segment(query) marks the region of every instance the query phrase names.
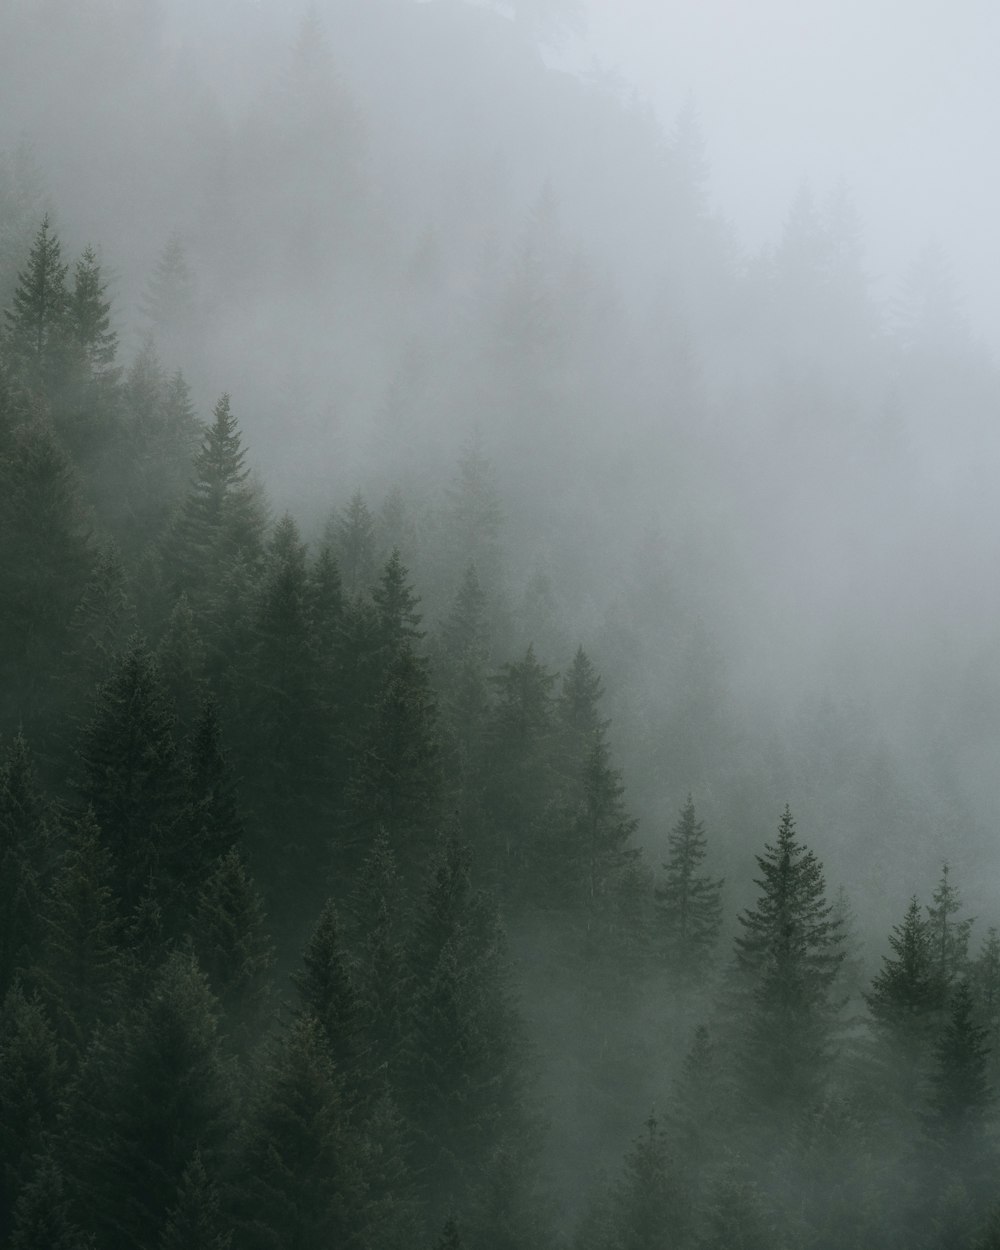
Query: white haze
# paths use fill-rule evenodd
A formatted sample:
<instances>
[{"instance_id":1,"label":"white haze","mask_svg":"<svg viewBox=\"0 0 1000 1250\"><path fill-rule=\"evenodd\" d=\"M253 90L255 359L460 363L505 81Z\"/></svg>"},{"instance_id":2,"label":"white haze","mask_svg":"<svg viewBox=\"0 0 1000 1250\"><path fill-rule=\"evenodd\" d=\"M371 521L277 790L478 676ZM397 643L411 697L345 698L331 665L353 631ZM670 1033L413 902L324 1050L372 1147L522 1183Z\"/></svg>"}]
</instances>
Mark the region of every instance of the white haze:
<instances>
[{"instance_id":1,"label":"white haze","mask_svg":"<svg viewBox=\"0 0 1000 1250\"><path fill-rule=\"evenodd\" d=\"M881 934L947 854L965 874L974 910L1000 915L998 625L1000 431L996 367L945 315L910 352L866 324L858 271L876 278L875 296L890 308L927 239L940 240L973 334L996 346L1000 306L994 56L1000 19L990 5L788 0L618 0L591 4L586 32L546 51L551 74L502 12L453 0L328 0L319 6L337 73L361 107L364 193L332 228L321 208L343 182L310 153L275 172L259 154L282 147L268 127L302 11L274 0L91 0L0 3L0 146L31 140L69 250L93 239L116 274L115 299L129 351L138 343L142 289L171 233L185 240L198 278L201 321L160 350L189 372L203 413L227 389L272 497L313 528L358 485L378 504L397 479L418 510L449 476L464 441L479 428L505 497L512 597L521 602L540 573L562 613L561 633L540 608L522 626L553 668L582 640L605 672L628 789L654 860L689 788L732 859L726 875L748 881L754 853L785 801ZM860 217L864 255L846 254L844 304L800 309L794 279L767 304L770 252L780 241L804 179L818 204L841 213L848 187ZM534 230L555 269L566 354L511 370L499 366L485 327ZM672 204L660 136L641 105L618 107L635 87L667 134L692 98L705 136L710 208L700 255L670 246L702 206ZM80 45L83 8L103 13L121 39ZM434 569L414 569L425 595Z\"/></svg>"},{"instance_id":2,"label":"white haze","mask_svg":"<svg viewBox=\"0 0 1000 1250\"><path fill-rule=\"evenodd\" d=\"M785 211L804 179L819 193L844 179L865 222L870 272L887 300L912 257L929 239L940 240L951 260L971 321L993 347L1000 346L1000 258L995 224L1000 213L1000 164L993 158L1000 98L996 66L1000 35L1000 8L986 0L960 0L945 6L930 0L588 0L585 34L564 43L551 59L578 72L618 77L625 89L637 91L668 125L690 94L695 98L708 142L715 202L751 248L775 243Z\"/></svg>"}]
</instances>

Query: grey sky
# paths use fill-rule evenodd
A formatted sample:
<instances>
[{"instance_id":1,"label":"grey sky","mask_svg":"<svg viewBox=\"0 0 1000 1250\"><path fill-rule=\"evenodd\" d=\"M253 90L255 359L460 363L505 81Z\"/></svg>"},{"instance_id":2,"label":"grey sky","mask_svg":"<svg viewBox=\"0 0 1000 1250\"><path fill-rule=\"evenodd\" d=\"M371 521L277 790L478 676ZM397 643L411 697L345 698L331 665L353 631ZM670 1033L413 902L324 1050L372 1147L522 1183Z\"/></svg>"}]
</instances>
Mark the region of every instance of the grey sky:
<instances>
[{"instance_id":1,"label":"grey sky","mask_svg":"<svg viewBox=\"0 0 1000 1250\"><path fill-rule=\"evenodd\" d=\"M843 176L852 191L866 225L870 272L885 279L886 295L913 253L934 236L950 255L972 324L994 348L1000 347L1000 254L995 241L1000 210L1000 170L996 157L998 110L997 54L1000 49L1000 8L986 0L959 0L947 7L929 0L588 0L588 32L561 55L564 62L581 68L596 61L634 84L668 122L691 91L697 102L709 146L716 203L751 248L773 238L803 177L821 195Z\"/></svg>"}]
</instances>

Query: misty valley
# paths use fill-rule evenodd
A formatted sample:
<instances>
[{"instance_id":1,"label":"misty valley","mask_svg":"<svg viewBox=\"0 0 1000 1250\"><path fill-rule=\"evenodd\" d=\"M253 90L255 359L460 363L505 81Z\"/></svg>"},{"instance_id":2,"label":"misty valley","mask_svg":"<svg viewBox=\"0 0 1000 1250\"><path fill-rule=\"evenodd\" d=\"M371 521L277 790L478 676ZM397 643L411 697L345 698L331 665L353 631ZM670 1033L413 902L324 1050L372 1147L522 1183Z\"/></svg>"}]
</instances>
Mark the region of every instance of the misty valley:
<instances>
[{"instance_id":1,"label":"misty valley","mask_svg":"<svg viewBox=\"0 0 1000 1250\"><path fill-rule=\"evenodd\" d=\"M609 76L570 74L550 52L583 11L573 0L326 0L294 15L265 0L7 0L0 26L0 1250L1000 1250L1000 584L997 579L1000 369L967 315L943 245L929 243L898 276L876 275L848 186L802 187L776 218L774 244L752 251L712 202L710 151L693 97L667 126Z\"/></svg>"}]
</instances>

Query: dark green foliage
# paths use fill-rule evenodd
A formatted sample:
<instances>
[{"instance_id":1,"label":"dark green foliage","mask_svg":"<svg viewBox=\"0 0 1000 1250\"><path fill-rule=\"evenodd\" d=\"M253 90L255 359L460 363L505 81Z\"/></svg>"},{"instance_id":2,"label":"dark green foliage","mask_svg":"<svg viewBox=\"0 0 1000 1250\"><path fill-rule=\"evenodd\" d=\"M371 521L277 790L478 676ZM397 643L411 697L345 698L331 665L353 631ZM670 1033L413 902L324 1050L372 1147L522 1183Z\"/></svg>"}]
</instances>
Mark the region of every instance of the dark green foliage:
<instances>
[{"instance_id":1,"label":"dark green foliage","mask_svg":"<svg viewBox=\"0 0 1000 1250\"><path fill-rule=\"evenodd\" d=\"M52 839L50 811L40 789L31 755L24 737L19 734L0 756L0 995L5 994L16 974L29 966L38 939L41 902L52 869Z\"/></svg>"},{"instance_id":2,"label":"dark green foliage","mask_svg":"<svg viewBox=\"0 0 1000 1250\"><path fill-rule=\"evenodd\" d=\"M928 934L937 975L943 985L950 986L954 980L966 971L970 933L973 921L970 917L962 920L955 919L961 908L960 894L950 880L950 867L946 861L942 866L941 878L933 895L933 905L928 906Z\"/></svg>"},{"instance_id":3,"label":"dark green foliage","mask_svg":"<svg viewBox=\"0 0 1000 1250\"><path fill-rule=\"evenodd\" d=\"M0 663L4 686L13 702L7 709L8 723L49 710L53 696L52 672L59 670L70 620L89 577L92 559L89 524L80 499L76 474L50 428L39 420L17 427L0 459L0 532L5 537L0 547Z\"/></svg>"},{"instance_id":4,"label":"dark green foliage","mask_svg":"<svg viewBox=\"0 0 1000 1250\"><path fill-rule=\"evenodd\" d=\"M126 911L135 907L157 872L160 853L169 848L169 840L178 817L180 779L174 733L174 715L157 666L144 641L134 637L107 680L100 686L91 720L83 734L79 752L80 764L79 791L84 804L91 807L112 858L115 891Z\"/></svg>"},{"instance_id":5,"label":"dark green foliage","mask_svg":"<svg viewBox=\"0 0 1000 1250\"><path fill-rule=\"evenodd\" d=\"M224 1013L225 1028L240 1051L249 1051L264 1028L271 994L271 975L275 960L274 950L267 930L263 902L237 848L232 848L217 861L197 893L188 929L192 948Z\"/></svg>"},{"instance_id":6,"label":"dark green foliage","mask_svg":"<svg viewBox=\"0 0 1000 1250\"><path fill-rule=\"evenodd\" d=\"M71 1200L63 1171L51 1155L46 1154L40 1161L31 1180L22 1189L15 1208L16 1226L9 1244L12 1250L93 1250L95 1243L92 1235L83 1233L74 1223L71 1217Z\"/></svg>"},{"instance_id":7,"label":"dark green foliage","mask_svg":"<svg viewBox=\"0 0 1000 1250\"><path fill-rule=\"evenodd\" d=\"M97 382L106 384L115 380L117 373L115 365L119 335L111 328L111 303L106 297L107 285L94 249L88 245L75 265L73 287L67 298L67 315L69 331L77 348L81 353L92 378Z\"/></svg>"},{"instance_id":8,"label":"dark green foliage","mask_svg":"<svg viewBox=\"0 0 1000 1250\"><path fill-rule=\"evenodd\" d=\"M929 1080L928 1110L925 1119L925 1128L929 1140L946 1158L983 1145L993 1096L987 1075L989 1054L986 1030L976 1022L973 996L967 982L961 981L952 993L947 1022L935 1046Z\"/></svg>"},{"instance_id":9,"label":"dark green foliage","mask_svg":"<svg viewBox=\"0 0 1000 1250\"><path fill-rule=\"evenodd\" d=\"M712 1187L700 1224L701 1230L695 1241L696 1250L778 1250L785 1244L766 1201L756 1184L747 1177L744 1169L734 1163L725 1166Z\"/></svg>"},{"instance_id":10,"label":"dark green foliage","mask_svg":"<svg viewBox=\"0 0 1000 1250\"><path fill-rule=\"evenodd\" d=\"M732 1094L731 1075L726 1069L726 1057L720 1054L705 1025L699 1025L678 1076L674 1082L667 1108L665 1130L673 1150L678 1178L692 1202L696 1199L707 1169L716 1159L725 1142L730 1122Z\"/></svg>"},{"instance_id":11,"label":"dark green foliage","mask_svg":"<svg viewBox=\"0 0 1000 1250\"><path fill-rule=\"evenodd\" d=\"M657 937L671 973L680 982L690 985L698 982L704 975L717 943L722 923L722 880L714 878L702 870L707 853L707 842L703 823L697 820L693 800L689 797L668 839L669 858L664 867L666 876L656 890L657 912Z\"/></svg>"},{"instance_id":12,"label":"dark green foliage","mask_svg":"<svg viewBox=\"0 0 1000 1250\"><path fill-rule=\"evenodd\" d=\"M339 1083L319 1024L305 1012L294 1019L273 1044L258 1073L237 1146L235 1176L231 1197L231 1217L237 1229L236 1244L242 1250L280 1250L293 1245L299 1250L327 1250L332 1245L351 1247L358 1244L362 1198L358 1143L348 1128Z\"/></svg>"},{"instance_id":13,"label":"dark green foliage","mask_svg":"<svg viewBox=\"0 0 1000 1250\"><path fill-rule=\"evenodd\" d=\"M435 1243L434 1250L464 1250L464 1245L460 1235L458 1225L453 1217L448 1217L445 1222L439 1238Z\"/></svg>"},{"instance_id":14,"label":"dark green foliage","mask_svg":"<svg viewBox=\"0 0 1000 1250\"><path fill-rule=\"evenodd\" d=\"M174 702L180 725L186 728L192 726L196 713L203 707L205 693L204 676L207 648L199 630L187 595L182 593L171 610L164 634L156 651L156 659L165 684Z\"/></svg>"},{"instance_id":15,"label":"dark green foliage","mask_svg":"<svg viewBox=\"0 0 1000 1250\"><path fill-rule=\"evenodd\" d=\"M615 1250L655 1250L664 1245L677 1244L690 1222L689 1197L679 1183L674 1162L669 1151L667 1137L653 1114L645 1124L645 1131L633 1144L625 1158L623 1174L614 1192L612 1211Z\"/></svg>"},{"instance_id":16,"label":"dark green foliage","mask_svg":"<svg viewBox=\"0 0 1000 1250\"><path fill-rule=\"evenodd\" d=\"M504 938L496 912L488 897L472 892L467 850L449 840L436 859L410 943L411 991L402 1069L402 1105L412 1127L416 1146L414 1175L434 1209L471 1189L493 1151L503 1144L521 1151L522 1157L532 1153L531 1130L520 1098L525 1054L521 1023L510 997Z\"/></svg>"},{"instance_id":17,"label":"dark green foliage","mask_svg":"<svg viewBox=\"0 0 1000 1250\"><path fill-rule=\"evenodd\" d=\"M334 547L346 590L349 595L356 595L369 588L373 579L375 551L375 522L360 492L355 492L341 516L331 520L327 530L328 540Z\"/></svg>"},{"instance_id":18,"label":"dark green foliage","mask_svg":"<svg viewBox=\"0 0 1000 1250\"><path fill-rule=\"evenodd\" d=\"M215 1003L202 974L191 957L174 953L157 974L149 992L131 1016L92 1047L82 1067L70 1116L71 1130L63 1148L75 1178L83 1225L95 1230L101 1250L121 1245L154 1245L170 1212L176 1208L179 1189L197 1152L210 1173L220 1165L231 1116L229 1077L220 1055Z\"/></svg>"},{"instance_id":19,"label":"dark green foliage","mask_svg":"<svg viewBox=\"0 0 1000 1250\"><path fill-rule=\"evenodd\" d=\"M114 661L135 632L136 615L120 550L113 542L103 545L98 551L89 579L73 614L70 636L74 658L83 695L89 699L95 686L109 676Z\"/></svg>"},{"instance_id":20,"label":"dark green foliage","mask_svg":"<svg viewBox=\"0 0 1000 1250\"><path fill-rule=\"evenodd\" d=\"M409 880L417 879L433 844L442 811L442 780L435 708L425 664L404 645L389 664L348 792L355 840L365 850L380 830L388 836L401 871Z\"/></svg>"},{"instance_id":21,"label":"dark green foliage","mask_svg":"<svg viewBox=\"0 0 1000 1250\"><path fill-rule=\"evenodd\" d=\"M416 610L419 600L409 583L407 569L403 566L398 549L394 549L384 567L379 580L372 592L372 597L378 616L381 644L388 660L424 637L424 633L418 628L422 618Z\"/></svg>"},{"instance_id":22,"label":"dark green foliage","mask_svg":"<svg viewBox=\"0 0 1000 1250\"><path fill-rule=\"evenodd\" d=\"M232 1243L232 1232L223 1219L218 1185L205 1169L200 1153L196 1152L182 1176L175 1205L169 1210L156 1250L228 1250Z\"/></svg>"},{"instance_id":23,"label":"dark green foliage","mask_svg":"<svg viewBox=\"0 0 1000 1250\"><path fill-rule=\"evenodd\" d=\"M38 984L63 1042L75 1056L84 1051L95 1025L106 1018L112 1005L117 1001L124 982L123 954L120 946L122 927L112 889L114 871L111 857L91 812L87 812L70 828L66 849L41 917L42 934L37 963L32 970L32 980Z\"/></svg>"},{"instance_id":24,"label":"dark green foliage","mask_svg":"<svg viewBox=\"0 0 1000 1250\"><path fill-rule=\"evenodd\" d=\"M539 664L530 645L522 661L505 664L492 680L497 700L488 724L482 785L492 837L486 860L500 886L516 897L521 886L528 881L535 865L543 814L556 796L551 758L554 729L552 688L556 677Z\"/></svg>"},{"instance_id":25,"label":"dark green foliage","mask_svg":"<svg viewBox=\"0 0 1000 1250\"><path fill-rule=\"evenodd\" d=\"M404 913L404 898L391 846L385 832L379 832L357 877L350 904L357 987L357 1005L365 1043L364 1064L368 1086L380 1092L395 1073L403 1035L403 1015L408 983L408 972L404 942L407 917Z\"/></svg>"},{"instance_id":26,"label":"dark green foliage","mask_svg":"<svg viewBox=\"0 0 1000 1250\"><path fill-rule=\"evenodd\" d=\"M231 410L228 393L218 400L194 462L194 479L167 544L167 565L176 591L186 591L195 606L210 605L219 598L219 581L237 559L254 568L262 558L265 515L261 499L251 483L239 426Z\"/></svg>"},{"instance_id":27,"label":"dark green foliage","mask_svg":"<svg viewBox=\"0 0 1000 1250\"><path fill-rule=\"evenodd\" d=\"M15 1203L23 1185L30 1177L35 1155L41 1151L47 1134L54 1128L63 1077L55 1036L41 1002L36 998L27 998L20 985L16 983L7 993L0 1008L0 1244L6 1244L13 1224Z\"/></svg>"},{"instance_id":28,"label":"dark green foliage","mask_svg":"<svg viewBox=\"0 0 1000 1250\"><path fill-rule=\"evenodd\" d=\"M315 929L303 955L303 969L293 975L302 1013L311 1017L316 1023L337 1072L348 1081L353 1082L362 1044L359 1034L359 1014L358 997L343 940L342 930L336 908L331 900L324 906Z\"/></svg>"},{"instance_id":29,"label":"dark green foliage","mask_svg":"<svg viewBox=\"0 0 1000 1250\"><path fill-rule=\"evenodd\" d=\"M883 1070L880 1086L880 1096L891 1095L896 1104L914 1109L920 1084L925 1078L933 1044L941 1025L946 998L946 988L940 977L928 923L915 896L909 904L902 923L894 928L888 939L892 954L886 955L866 997L877 1045L876 1058Z\"/></svg>"},{"instance_id":30,"label":"dark green foliage","mask_svg":"<svg viewBox=\"0 0 1000 1250\"><path fill-rule=\"evenodd\" d=\"M67 264L62 261L60 242L47 214L40 224L24 268L19 275L11 306L5 313L6 347L27 383L45 391L52 391L64 383L67 366L69 327L68 321Z\"/></svg>"},{"instance_id":31,"label":"dark green foliage","mask_svg":"<svg viewBox=\"0 0 1000 1250\"><path fill-rule=\"evenodd\" d=\"M798 841L791 813L786 806L775 842L756 858L762 876L756 882L760 891L758 903L739 917L742 931L737 938L732 983L736 996L737 1050L741 1085L750 1107L764 1110L772 1124L800 1114L820 1095L832 1056L838 1010L831 994L842 956L840 931L826 897L823 870L815 855Z\"/></svg>"}]
</instances>

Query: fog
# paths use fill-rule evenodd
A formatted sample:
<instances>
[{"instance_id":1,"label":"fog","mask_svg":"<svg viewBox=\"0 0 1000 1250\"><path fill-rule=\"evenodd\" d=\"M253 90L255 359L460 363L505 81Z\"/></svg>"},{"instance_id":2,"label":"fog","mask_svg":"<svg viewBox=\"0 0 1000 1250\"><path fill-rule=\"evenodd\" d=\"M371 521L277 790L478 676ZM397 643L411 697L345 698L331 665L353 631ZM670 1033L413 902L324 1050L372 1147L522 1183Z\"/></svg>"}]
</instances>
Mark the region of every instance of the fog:
<instances>
[{"instance_id":1,"label":"fog","mask_svg":"<svg viewBox=\"0 0 1000 1250\"><path fill-rule=\"evenodd\" d=\"M127 387L151 342L167 374L182 369L203 422L227 392L272 520L290 511L313 558L362 492L386 556L397 547L420 596L431 671L468 562L475 561L491 614L495 668L529 654L566 675L581 644L603 678L611 747L650 872L665 862L676 817L690 794L711 834L713 872L726 880L724 946L759 885L755 860L787 802L834 891L847 890L869 980L911 896L927 901L947 860L981 939L1000 918L1000 501L1000 253L995 245L1000 175L995 159L997 8L983 3L758 0L517 0L321 0L307 8L266 0L0 0L0 306L9 307L42 215L49 213L68 260L93 243L104 269ZM560 1111L550 1159L566 1227L584 1210L576 1178L618 1159L645 1101L663 1100L710 995L642 996L608 1013L603 1053L626 1036L622 1104L593 1112L558 1061L585 995L568 977L570 940L542 909L526 919L511 905L511 944L546 1099ZM163 634L163 534L134 534L136 507L115 485L125 452L88 456L63 429L94 524L125 547L142 620ZM287 924L282 960L302 933ZM12 695L7 733L24 715ZM603 1114L607 1140L588 1139Z\"/></svg>"}]
</instances>

